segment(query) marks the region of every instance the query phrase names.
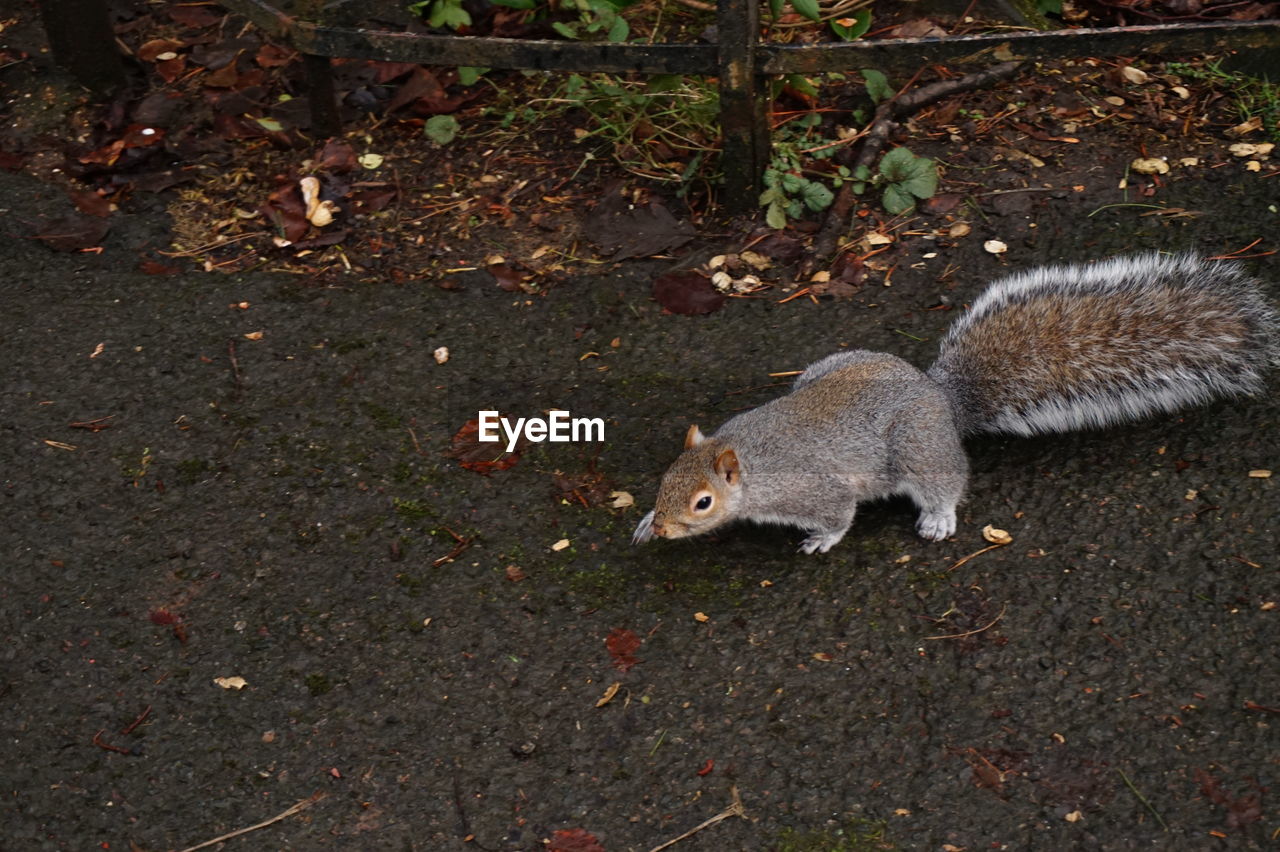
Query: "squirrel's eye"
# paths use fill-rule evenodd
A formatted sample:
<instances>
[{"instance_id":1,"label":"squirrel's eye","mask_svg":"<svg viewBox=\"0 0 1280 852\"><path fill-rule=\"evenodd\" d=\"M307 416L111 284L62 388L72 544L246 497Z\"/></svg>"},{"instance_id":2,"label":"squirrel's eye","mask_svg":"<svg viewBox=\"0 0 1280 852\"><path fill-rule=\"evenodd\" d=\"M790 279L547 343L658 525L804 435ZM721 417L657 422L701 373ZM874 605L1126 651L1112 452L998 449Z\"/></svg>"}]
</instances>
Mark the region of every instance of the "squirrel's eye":
<instances>
[{"instance_id":1,"label":"squirrel's eye","mask_svg":"<svg viewBox=\"0 0 1280 852\"><path fill-rule=\"evenodd\" d=\"M695 510L700 511L706 511L711 506L713 497L710 495L704 495L695 503Z\"/></svg>"}]
</instances>

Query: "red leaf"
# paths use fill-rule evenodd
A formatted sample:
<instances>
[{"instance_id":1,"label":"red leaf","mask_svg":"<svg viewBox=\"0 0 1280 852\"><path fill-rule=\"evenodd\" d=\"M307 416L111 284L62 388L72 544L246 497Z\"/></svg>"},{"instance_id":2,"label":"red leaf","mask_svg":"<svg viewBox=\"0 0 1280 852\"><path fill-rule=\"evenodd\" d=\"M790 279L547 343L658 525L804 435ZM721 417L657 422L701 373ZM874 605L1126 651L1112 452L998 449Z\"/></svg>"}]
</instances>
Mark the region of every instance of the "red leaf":
<instances>
[{"instance_id":1,"label":"red leaf","mask_svg":"<svg viewBox=\"0 0 1280 852\"><path fill-rule=\"evenodd\" d=\"M580 828L562 829L554 831L550 841L549 852L607 852L594 835Z\"/></svg>"},{"instance_id":2,"label":"red leaf","mask_svg":"<svg viewBox=\"0 0 1280 852\"><path fill-rule=\"evenodd\" d=\"M186 70L186 59L182 55L171 59L158 62L154 65L156 73L167 83L172 83L180 77Z\"/></svg>"},{"instance_id":3,"label":"red leaf","mask_svg":"<svg viewBox=\"0 0 1280 852\"><path fill-rule=\"evenodd\" d=\"M499 443L478 441L479 422L476 418L466 422L451 439L451 447L445 455L459 460L462 468L488 476L491 471L508 469L516 464L524 447L528 445L528 440L522 436L518 439L515 450L510 453L504 452L507 442L505 436L500 436Z\"/></svg>"},{"instance_id":4,"label":"red leaf","mask_svg":"<svg viewBox=\"0 0 1280 852\"><path fill-rule=\"evenodd\" d=\"M682 270L664 274L655 279L653 285L653 296L665 309L673 313L687 315L707 314L718 310L726 300L726 296L717 290L706 276L695 270Z\"/></svg>"},{"instance_id":5,"label":"red leaf","mask_svg":"<svg viewBox=\"0 0 1280 852\"><path fill-rule=\"evenodd\" d=\"M393 187L384 187L359 190L351 193L348 197L352 204L355 212L376 212L384 209L396 198L397 190Z\"/></svg>"},{"instance_id":6,"label":"red leaf","mask_svg":"<svg viewBox=\"0 0 1280 852\"><path fill-rule=\"evenodd\" d=\"M209 6L178 4L171 4L166 13L174 22L186 27L195 29L207 27L216 24L222 19L222 15L214 12Z\"/></svg>"},{"instance_id":7,"label":"red leaf","mask_svg":"<svg viewBox=\"0 0 1280 852\"><path fill-rule=\"evenodd\" d=\"M72 188L67 190L69 196L72 202L79 211L86 214L99 217L107 217L112 213L111 202L106 198L96 193Z\"/></svg>"},{"instance_id":8,"label":"red leaf","mask_svg":"<svg viewBox=\"0 0 1280 852\"><path fill-rule=\"evenodd\" d=\"M633 653L640 648L641 641L635 633L629 630L615 627L604 641L616 667L625 672L640 661Z\"/></svg>"},{"instance_id":9,"label":"red leaf","mask_svg":"<svg viewBox=\"0 0 1280 852\"><path fill-rule=\"evenodd\" d=\"M316 160L316 167L338 173L344 173L354 170L357 165L356 153L353 147L348 143L340 139L329 139L317 155Z\"/></svg>"},{"instance_id":10,"label":"red leaf","mask_svg":"<svg viewBox=\"0 0 1280 852\"><path fill-rule=\"evenodd\" d=\"M407 81L400 86L387 105L386 111L389 113L413 103L414 112L420 115L440 114L453 112L468 99L449 97L444 87L432 72L421 66L416 66Z\"/></svg>"},{"instance_id":11,"label":"red leaf","mask_svg":"<svg viewBox=\"0 0 1280 852\"><path fill-rule=\"evenodd\" d=\"M496 282L501 289L508 292L520 291L522 283L528 278L506 263L491 264L486 268L494 277Z\"/></svg>"},{"instance_id":12,"label":"red leaf","mask_svg":"<svg viewBox=\"0 0 1280 852\"><path fill-rule=\"evenodd\" d=\"M154 62L158 55L168 52L174 52L185 47L185 43L174 39L156 38L146 42L137 49L138 58L147 62Z\"/></svg>"},{"instance_id":13,"label":"red leaf","mask_svg":"<svg viewBox=\"0 0 1280 852\"><path fill-rule=\"evenodd\" d=\"M138 269L145 274L150 275L169 275L176 274L181 271L178 267L164 264L154 260L146 259L141 262Z\"/></svg>"},{"instance_id":14,"label":"red leaf","mask_svg":"<svg viewBox=\"0 0 1280 852\"><path fill-rule=\"evenodd\" d=\"M272 44L265 44L258 51L255 57L257 64L264 68L278 67L287 64L297 56L296 52L289 48Z\"/></svg>"},{"instance_id":15,"label":"red leaf","mask_svg":"<svg viewBox=\"0 0 1280 852\"><path fill-rule=\"evenodd\" d=\"M291 243L301 240L309 230L309 223L306 218L306 209L297 184L289 183L272 192L268 200L260 209L264 216L275 225L278 233Z\"/></svg>"},{"instance_id":16,"label":"red leaf","mask_svg":"<svg viewBox=\"0 0 1280 852\"><path fill-rule=\"evenodd\" d=\"M174 614L164 609L154 609L149 614L149 619L153 624L164 626L176 624L180 621L180 618Z\"/></svg>"},{"instance_id":17,"label":"red leaf","mask_svg":"<svg viewBox=\"0 0 1280 852\"><path fill-rule=\"evenodd\" d=\"M714 759L708 759L702 768L698 770L696 774L700 777L704 777L712 771L714 767Z\"/></svg>"}]
</instances>

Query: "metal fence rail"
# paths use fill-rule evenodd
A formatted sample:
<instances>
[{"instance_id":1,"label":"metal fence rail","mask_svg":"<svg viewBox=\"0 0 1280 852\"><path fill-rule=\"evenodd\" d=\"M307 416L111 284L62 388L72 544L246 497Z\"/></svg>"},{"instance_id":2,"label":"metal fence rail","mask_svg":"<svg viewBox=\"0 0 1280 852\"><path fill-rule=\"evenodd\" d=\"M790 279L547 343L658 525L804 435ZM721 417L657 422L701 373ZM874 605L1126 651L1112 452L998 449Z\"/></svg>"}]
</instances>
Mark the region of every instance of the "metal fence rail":
<instances>
[{"instance_id":1,"label":"metal fence rail","mask_svg":"<svg viewBox=\"0 0 1280 852\"><path fill-rule=\"evenodd\" d=\"M717 0L718 44L659 44L609 43L435 35L321 25L289 16L266 0L218 0L224 6L303 54L308 75L313 123L319 133L333 135L340 127L329 59L340 58L530 70L717 76L719 83L725 206L742 213L756 208L760 176L770 160L767 76L874 68L883 70L937 63L992 63L1011 59L1153 54L1193 55L1263 49L1280 51L1280 21L1215 22L933 38L870 40L814 45L784 45L759 42L759 0ZM106 21L105 0L39 0L55 58L91 86L111 77L103 72L101 50L89 61L79 47L95 40L85 30ZM67 20L66 11L71 4L82 10L73 20ZM108 28L101 40L108 43L112 37Z\"/></svg>"}]
</instances>

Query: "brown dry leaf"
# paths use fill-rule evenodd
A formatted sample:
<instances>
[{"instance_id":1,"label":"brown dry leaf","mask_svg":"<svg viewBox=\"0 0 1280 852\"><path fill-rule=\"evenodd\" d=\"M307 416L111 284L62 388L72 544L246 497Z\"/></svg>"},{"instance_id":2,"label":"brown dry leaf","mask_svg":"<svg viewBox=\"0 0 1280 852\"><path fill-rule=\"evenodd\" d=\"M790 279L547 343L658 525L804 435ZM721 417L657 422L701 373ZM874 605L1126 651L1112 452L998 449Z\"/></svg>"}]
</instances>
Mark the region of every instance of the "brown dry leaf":
<instances>
[{"instance_id":1,"label":"brown dry leaf","mask_svg":"<svg viewBox=\"0 0 1280 852\"><path fill-rule=\"evenodd\" d=\"M33 236L55 251L72 252L98 246L111 228L110 220L78 213L74 213L43 224Z\"/></svg>"},{"instance_id":2,"label":"brown dry leaf","mask_svg":"<svg viewBox=\"0 0 1280 852\"><path fill-rule=\"evenodd\" d=\"M219 677L214 679L214 683L224 689L233 690L241 690L247 686L247 682L244 678L237 676Z\"/></svg>"},{"instance_id":3,"label":"brown dry leaf","mask_svg":"<svg viewBox=\"0 0 1280 852\"><path fill-rule=\"evenodd\" d=\"M136 52L137 57L143 61L154 62L163 54L176 52L186 46L184 42L178 40L163 38L157 38L148 41L139 46Z\"/></svg>"},{"instance_id":4,"label":"brown dry leaf","mask_svg":"<svg viewBox=\"0 0 1280 852\"><path fill-rule=\"evenodd\" d=\"M526 574L519 566L512 564L506 567L505 572L506 578L512 582L518 582L526 578Z\"/></svg>"},{"instance_id":5,"label":"brown dry leaf","mask_svg":"<svg viewBox=\"0 0 1280 852\"><path fill-rule=\"evenodd\" d=\"M615 697L621 686L621 682L614 682L609 686L595 704L597 708L602 707L609 703Z\"/></svg>"}]
</instances>

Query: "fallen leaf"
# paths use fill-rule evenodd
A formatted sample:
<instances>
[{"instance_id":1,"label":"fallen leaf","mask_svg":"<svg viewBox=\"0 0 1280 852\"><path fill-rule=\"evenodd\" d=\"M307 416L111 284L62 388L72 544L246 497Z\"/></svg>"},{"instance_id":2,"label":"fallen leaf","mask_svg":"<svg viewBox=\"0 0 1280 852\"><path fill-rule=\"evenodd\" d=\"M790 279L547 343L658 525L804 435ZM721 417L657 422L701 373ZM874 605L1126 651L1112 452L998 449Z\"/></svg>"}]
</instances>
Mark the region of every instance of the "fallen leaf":
<instances>
[{"instance_id":1,"label":"fallen leaf","mask_svg":"<svg viewBox=\"0 0 1280 852\"><path fill-rule=\"evenodd\" d=\"M551 545L551 550L558 552L568 548L571 543L569 539L560 539Z\"/></svg>"},{"instance_id":2,"label":"fallen leaf","mask_svg":"<svg viewBox=\"0 0 1280 852\"><path fill-rule=\"evenodd\" d=\"M635 633L629 630L621 628L613 628L605 641L606 647L613 660L613 665L625 673L640 661L634 654L641 645L641 641Z\"/></svg>"},{"instance_id":3,"label":"fallen leaf","mask_svg":"<svg viewBox=\"0 0 1280 852\"><path fill-rule=\"evenodd\" d=\"M45 223L33 236L55 251L66 252L73 252L99 245L110 229L111 224L109 219L74 213Z\"/></svg>"},{"instance_id":4,"label":"fallen leaf","mask_svg":"<svg viewBox=\"0 0 1280 852\"><path fill-rule=\"evenodd\" d=\"M1008 248L1008 245L998 240L989 240L983 243L984 250L992 254L1001 254L1007 252Z\"/></svg>"},{"instance_id":5,"label":"fallen leaf","mask_svg":"<svg viewBox=\"0 0 1280 852\"><path fill-rule=\"evenodd\" d=\"M236 676L230 677L219 677L214 679L214 683L224 689L233 690L241 690L247 686L247 681L241 677Z\"/></svg>"},{"instance_id":6,"label":"fallen leaf","mask_svg":"<svg viewBox=\"0 0 1280 852\"><path fill-rule=\"evenodd\" d=\"M512 582L518 582L526 578L525 572L517 565L511 564L506 567L505 574L508 580Z\"/></svg>"},{"instance_id":7,"label":"fallen leaf","mask_svg":"<svg viewBox=\"0 0 1280 852\"><path fill-rule=\"evenodd\" d=\"M715 288L708 277L693 268L665 273L654 280L652 291L654 297L664 309L676 314L693 315L712 313L722 307L727 297Z\"/></svg>"},{"instance_id":8,"label":"fallen leaf","mask_svg":"<svg viewBox=\"0 0 1280 852\"><path fill-rule=\"evenodd\" d=\"M597 708L604 706L614 698L621 686L621 682L614 682L609 686L595 704Z\"/></svg>"},{"instance_id":9,"label":"fallen leaf","mask_svg":"<svg viewBox=\"0 0 1280 852\"><path fill-rule=\"evenodd\" d=\"M297 55L296 51L286 47L273 44L264 44L255 55L255 60L259 66L266 68L279 67L293 60Z\"/></svg>"},{"instance_id":10,"label":"fallen leaf","mask_svg":"<svg viewBox=\"0 0 1280 852\"><path fill-rule=\"evenodd\" d=\"M355 150L349 143L340 139L329 139L316 156L316 164L318 168L341 174L354 170L357 165Z\"/></svg>"},{"instance_id":11,"label":"fallen leaf","mask_svg":"<svg viewBox=\"0 0 1280 852\"><path fill-rule=\"evenodd\" d=\"M433 357L437 364L445 364L449 359L449 355L450 355L448 347L440 346L433 351Z\"/></svg>"},{"instance_id":12,"label":"fallen leaf","mask_svg":"<svg viewBox=\"0 0 1280 852\"><path fill-rule=\"evenodd\" d=\"M644 206L631 206L624 195L614 191L584 218L582 226L584 236L603 251L612 253L611 260L616 261L668 252L684 245L694 238L696 230L691 224L676 219L665 206L655 200Z\"/></svg>"},{"instance_id":13,"label":"fallen leaf","mask_svg":"<svg viewBox=\"0 0 1280 852\"><path fill-rule=\"evenodd\" d=\"M626 508L634 505L634 498L630 493L623 491L612 491L609 495L612 499L608 505L612 508Z\"/></svg>"},{"instance_id":14,"label":"fallen leaf","mask_svg":"<svg viewBox=\"0 0 1280 852\"><path fill-rule=\"evenodd\" d=\"M363 168L371 170L379 168L384 163L384 156L374 153L365 153L358 158L359 165Z\"/></svg>"},{"instance_id":15,"label":"fallen leaf","mask_svg":"<svg viewBox=\"0 0 1280 852\"><path fill-rule=\"evenodd\" d=\"M504 434L498 443L478 441L479 425L478 419L471 419L460 428L451 439L451 447L444 455L457 459L462 468L487 476L492 472L508 469L517 463L523 449L530 443L522 434L518 439L514 451L509 453L505 451L507 440Z\"/></svg>"},{"instance_id":16,"label":"fallen leaf","mask_svg":"<svg viewBox=\"0 0 1280 852\"><path fill-rule=\"evenodd\" d=\"M596 837L580 828L562 829L553 832L547 848L548 852L605 852L605 848L600 844Z\"/></svg>"}]
</instances>

